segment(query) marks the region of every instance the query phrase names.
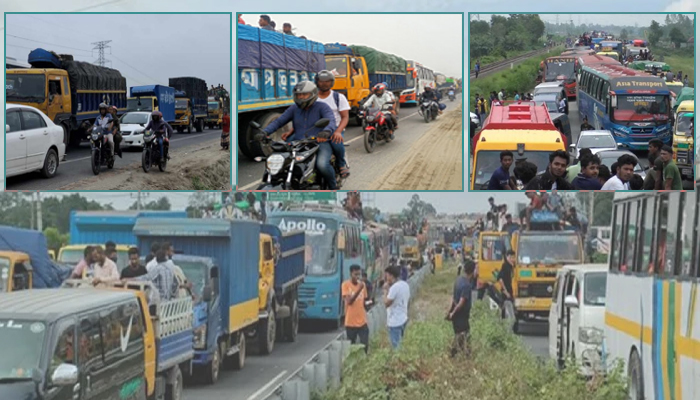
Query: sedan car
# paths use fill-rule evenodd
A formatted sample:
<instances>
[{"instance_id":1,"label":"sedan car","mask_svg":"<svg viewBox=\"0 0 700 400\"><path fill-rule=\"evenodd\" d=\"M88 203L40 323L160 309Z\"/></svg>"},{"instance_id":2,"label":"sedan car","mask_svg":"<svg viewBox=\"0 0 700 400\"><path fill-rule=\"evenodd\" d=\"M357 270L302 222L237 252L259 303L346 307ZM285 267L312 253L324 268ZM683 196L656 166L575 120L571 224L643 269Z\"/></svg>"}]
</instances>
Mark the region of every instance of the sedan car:
<instances>
[{"instance_id":1,"label":"sedan car","mask_svg":"<svg viewBox=\"0 0 700 400\"><path fill-rule=\"evenodd\" d=\"M570 147L574 156L578 159L580 156L580 149L589 148L593 154L597 154L598 152L612 150L617 150L618 146L611 132L607 130L587 130L580 133L578 140L576 144L571 144Z\"/></svg>"},{"instance_id":2,"label":"sedan car","mask_svg":"<svg viewBox=\"0 0 700 400\"><path fill-rule=\"evenodd\" d=\"M50 178L56 175L59 164L59 160L63 159L65 152L64 135L63 128L54 124L46 115L34 107L15 104L6 104L6 177L15 176L36 171L40 171L44 177Z\"/></svg>"},{"instance_id":3,"label":"sedan car","mask_svg":"<svg viewBox=\"0 0 700 400\"><path fill-rule=\"evenodd\" d=\"M596 155L600 158L602 165L605 165L609 168L611 168L612 164L616 163L620 156L627 154L633 156L637 160L637 164L634 168L634 174L638 174L645 179L646 173L645 169L641 166L638 158L635 154L628 150L606 150L597 152Z\"/></svg>"},{"instance_id":4,"label":"sedan car","mask_svg":"<svg viewBox=\"0 0 700 400\"><path fill-rule=\"evenodd\" d=\"M122 147L143 147L144 142L143 139L143 133L151 118L151 112L132 111L126 113L120 117L120 132L122 136Z\"/></svg>"}]
</instances>

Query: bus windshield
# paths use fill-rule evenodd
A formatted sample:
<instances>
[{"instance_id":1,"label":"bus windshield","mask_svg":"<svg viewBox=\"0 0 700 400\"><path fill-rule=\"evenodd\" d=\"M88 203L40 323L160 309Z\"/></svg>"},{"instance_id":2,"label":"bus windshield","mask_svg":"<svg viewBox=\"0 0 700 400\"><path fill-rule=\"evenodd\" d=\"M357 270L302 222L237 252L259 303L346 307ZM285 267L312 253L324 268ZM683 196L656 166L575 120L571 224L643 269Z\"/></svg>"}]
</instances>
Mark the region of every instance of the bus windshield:
<instances>
[{"instance_id":1,"label":"bus windshield","mask_svg":"<svg viewBox=\"0 0 700 400\"><path fill-rule=\"evenodd\" d=\"M554 264L567 262L574 263L582 263L580 251L580 241L578 235L566 235L559 232L548 233L533 235L523 235L520 239L517 254L519 263L526 264L540 263L547 264Z\"/></svg>"},{"instance_id":2,"label":"bus windshield","mask_svg":"<svg viewBox=\"0 0 700 400\"><path fill-rule=\"evenodd\" d=\"M410 88L414 88L415 86L416 81L414 77L413 76L413 71L415 70L408 70L407 77L407 87Z\"/></svg>"},{"instance_id":3,"label":"bus windshield","mask_svg":"<svg viewBox=\"0 0 700 400\"><path fill-rule=\"evenodd\" d=\"M613 119L617 122L634 122L651 121L657 123L666 123L669 119L669 106L668 95L618 95L617 107L613 111Z\"/></svg>"},{"instance_id":4,"label":"bus windshield","mask_svg":"<svg viewBox=\"0 0 700 400\"><path fill-rule=\"evenodd\" d=\"M558 76L561 75L565 76L568 79L574 79L575 66L573 62L546 62L546 70L545 81L556 81Z\"/></svg>"},{"instance_id":5,"label":"bus windshield","mask_svg":"<svg viewBox=\"0 0 700 400\"><path fill-rule=\"evenodd\" d=\"M487 236L485 235L481 237L481 251L480 257L482 261L503 261L504 259L505 250L509 250L509 246L507 246L508 241L506 240L506 236Z\"/></svg>"},{"instance_id":6,"label":"bus windshield","mask_svg":"<svg viewBox=\"0 0 700 400\"><path fill-rule=\"evenodd\" d=\"M42 74L6 74L6 100L9 102L15 101L22 102L35 102L40 103L44 102L46 87L46 77Z\"/></svg>"},{"instance_id":7,"label":"bus windshield","mask_svg":"<svg viewBox=\"0 0 700 400\"><path fill-rule=\"evenodd\" d=\"M678 116L676 126L676 132L681 136L693 136L693 132L694 131L690 130L691 124L691 120L694 114L690 113L682 112Z\"/></svg>"},{"instance_id":8,"label":"bus windshield","mask_svg":"<svg viewBox=\"0 0 700 400\"><path fill-rule=\"evenodd\" d=\"M495 170L501 166L500 157L501 151L490 150L492 151L479 151L476 155L476 166L474 170L476 174L475 181L475 188L482 186L487 186L490 179ZM520 161L528 161L536 165L538 169L538 173L544 171L549 163L549 156L552 151L525 151L522 155L514 152L514 165Z\"/></svg>"},{"instance_id":9,"label":"bus windshield","mask_svg":"<svg viewBox=\"0 0 700 400\"><path fill-rule=\"evenodd\" d=\"M278 226L283 232L303 230L305 233L306 274L314 276L333 275L337 270L337 260L335 256L335 241L338 223L333 219L311 216L272 216L268 218L270 224Z\"/></svg>"}]
</instances>

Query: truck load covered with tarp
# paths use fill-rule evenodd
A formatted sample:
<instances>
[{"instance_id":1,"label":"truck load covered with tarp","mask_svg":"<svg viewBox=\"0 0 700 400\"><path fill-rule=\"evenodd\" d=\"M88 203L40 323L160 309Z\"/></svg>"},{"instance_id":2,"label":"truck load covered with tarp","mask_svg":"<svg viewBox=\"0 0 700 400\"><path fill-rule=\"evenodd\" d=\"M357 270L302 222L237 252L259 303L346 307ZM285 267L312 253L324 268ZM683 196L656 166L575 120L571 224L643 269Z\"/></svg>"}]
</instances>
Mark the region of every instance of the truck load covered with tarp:
<instances>
[{"instance_id":1,"label":"truck load covered with tarp","mask_svg":"<svg viewBox=\"0 0 700 400\"><path fill-rule=\"evenodd\" d=\"M325 69L324 46L320 43L277 32L265 30L250 26L238 24L238 37L237 41L238 61L238 68L271 69L283 69L299 71L311 71L316 72Z\"/></svg>"},{"instance_id":2,"label":"truck load covered with tarp","mask_svg":"<svg viewBox=\"0 0 700 400\"><path fill-rule=\"evenodd\" d=\"M55 288L60 287L63 281L71 276L71 268L53 262L49 256L47 244L45 237L42 232L5 226L0 226L0 251L11 251L24 253L28 255L31 261L33 272L33 288Z\"/></svg>"},{"instance_id":3,"label":"truck load covered with tarp","mask_svg":"<svg viewBox=\"0 0 700 400\"><path fill-rule=\"evenodd\" d=\"M29 64L34 68L53 68L66 70L70 79L72 94L80 90L113 90L126 92L126 80L118 70L99 66L86 62L74 61L71 56L65 55L59 55L53 52L42 49L36 49L30 52L28 59Z\"/></svg>"},{"instance_id":4,"label":"truck load covered with tarp","mask_svg":"<svg viewBox=\"0 0 700 400\"><path fill-rule=\"evenodd\" d=\"M184 91L186 96L191 98L193 97L199 99L206 99L208 96L208 91L207 86L205 81L199 78L193 77L178 77L174 78L169 78L169 86L174 88L179 91Z\"/></svg>"},{"instance_id":5,"label":"truck load covered with tarp","mask_svg":"<svg viewBox=\"0 0 700 400\"><path fill-rule=\"evenodd\" d=\"M407 65L406 60L398 56L382 52L367 46L355 45L351 45L350 48L355 54L364 58L367 65L370 87L383 82L387 83L388 89L398 95L403 90L408 88L407 83Z\"/></svg>"}]
</instances>

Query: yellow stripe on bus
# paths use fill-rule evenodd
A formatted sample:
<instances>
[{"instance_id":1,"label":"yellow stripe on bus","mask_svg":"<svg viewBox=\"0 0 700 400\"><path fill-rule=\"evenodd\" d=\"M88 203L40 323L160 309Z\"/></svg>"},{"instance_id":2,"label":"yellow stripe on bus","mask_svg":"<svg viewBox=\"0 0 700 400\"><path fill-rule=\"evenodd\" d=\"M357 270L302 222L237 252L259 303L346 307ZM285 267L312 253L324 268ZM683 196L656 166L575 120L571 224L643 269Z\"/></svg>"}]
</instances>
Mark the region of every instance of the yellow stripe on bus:
<instances>
[{"instance_id":1,"label":"yellow stripe on bus","mask_svg":"<svg viewBox=\"0 0 700 400\"><path fill-rule=\"evenodd\" d=\"M606 311L605 316L605 324L628 335L638 339L640 334L640 330L642 330L642 340L644 344L651 345L652 343L652 329L649 327L642 327L639 323L616 315L610 312Z\"/></svg>"},{"instance_id":2,"label":"yellow stripe on bus","mask_svg":"<svg viewBox=\"0 0 700 400\"><path fill-rule=\"evenodd\" d=\"M238 105L238 110L245 110L266 106L278 106L289 105L293 104L293 100L291 99L287 99L289 100L282 100L266 102L262 103L248 104Z\"/></svg>"}]
</instances>

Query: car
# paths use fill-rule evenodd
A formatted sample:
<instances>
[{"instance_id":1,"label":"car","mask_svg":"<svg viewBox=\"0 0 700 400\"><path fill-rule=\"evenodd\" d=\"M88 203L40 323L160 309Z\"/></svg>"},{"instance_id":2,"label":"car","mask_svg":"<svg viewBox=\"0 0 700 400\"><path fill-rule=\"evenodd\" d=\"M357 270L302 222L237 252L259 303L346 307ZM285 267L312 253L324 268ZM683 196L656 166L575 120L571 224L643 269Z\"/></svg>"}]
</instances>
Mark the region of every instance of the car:
<instances>
[{"instance_id":1,"label":"car","mask_svg":"<svg viewBox=\"0 0 700 400\"><path fill-rule=\"evenodd\" d=\"M554 112L557 113L563 113L568 115L568 103L565 97L562 97L560 92L542 92L538 93L533 96L533 101L546 104L550 113ZM563 111L559 107L559 103L563 98L565 102L565 108Z\"/></svg>"},{"instance_id":2,"label":"car","mask_svg":"<svg viewBox=\"0 0 700 400\"><path fill-rule=\"evenodd\" d=\"M600 151L595 154L600 158L602 165L605 165L609 168L615 163L617 162L618 158L624 154L627 154L633 156L637 160L637 164L634 168L634 173L639 175L644 179L646 175L646 171L640 166L639 159L635 154L628 150L621 150L610 150Z\"/></svg>"},{"instance_id":3,"label":"car","mask_svg":"<svg viewBox=\"0 0 700 400\"><path fill-rule=\"evenodd\" d=\"M138 147L142 148L144 144L143 135L145 128L151 119L151 112L132 111L126 113L120 117L120 132L122 136L122 140L121 147Z\"/></svg>"},{"instance_id":4,"label":"car","mask_svg":"<svg viewBox=\"0 0 700 400\"><path fill-rule=\"evenodd\" d=\"M547 82L537 85L539 86L535 87L533 99L534 101L539 95L548 94L553 94L557 95L557 101L562 98L565 100L566 107L565 112L567 115L569 111L569 104L565 90L564 85L556 85L556 82Z\"/></svg>"},{"instance_id":5,"label":"car","mask_svg":"<svg viewBox=\"0 0 700 400\"><path fill-rule=\"evenodd\" d=\"M55 176L58 170L60 160L62 160L65 154L64 133L63 128L55 124L43 113L34 107L15 104L6 104L6 176L10 177L38 171L46 178L51 178Z\"/></svg>"},{"instance_id":6,"label":"car","mask_svg":"<svg viewBox=\"0 0 700 400\"><path fill-rule=\"evenodd\" d=\"M578 159L580 155L580 150L584 148L588 148L595 154L602 151L617 150L618 146L611 132L607 130L587 130L580 133L578 140L576 144L571 144L570 147L574 156Z\"/></svg>"}]
</instances>

